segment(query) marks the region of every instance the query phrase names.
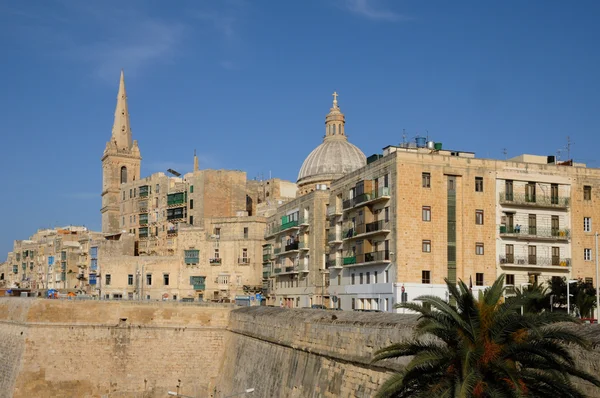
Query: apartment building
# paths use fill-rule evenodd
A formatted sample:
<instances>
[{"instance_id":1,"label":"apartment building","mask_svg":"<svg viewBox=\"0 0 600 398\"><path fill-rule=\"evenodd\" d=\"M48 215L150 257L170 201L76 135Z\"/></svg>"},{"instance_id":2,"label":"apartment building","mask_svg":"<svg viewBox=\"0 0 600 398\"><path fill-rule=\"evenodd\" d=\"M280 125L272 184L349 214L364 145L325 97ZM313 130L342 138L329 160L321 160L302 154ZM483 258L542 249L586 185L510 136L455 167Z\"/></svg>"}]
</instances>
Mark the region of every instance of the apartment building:
<instances>
[{"instance_id":1,"label":"apartment building","mask_svg":"<svg viewBox=\"0 0 600 398\"><path fill-rule=\"evenodd\" d=\"M443 279L455 282L460 279L471 285L474 291L485 288L500 274L506 274L506 285L521 287L537 282L544 282L554 277L583 278L593 282L593 237L592 220L598 217L597 193L600 170L587 168L582 164L559 163L548 157L525 155L505 161L475 158L473 153L442 149L440 144L421 142L409 145L385 147L382 155L371 156L367 165L348 174L332 183L327 215L329 222L328 244L331 250L327 262L330 278L331 305L344 309L374 309L388 311L398 302L409 301L420 295L429 294L450 300Z\"/></svg>"}]
</instances>

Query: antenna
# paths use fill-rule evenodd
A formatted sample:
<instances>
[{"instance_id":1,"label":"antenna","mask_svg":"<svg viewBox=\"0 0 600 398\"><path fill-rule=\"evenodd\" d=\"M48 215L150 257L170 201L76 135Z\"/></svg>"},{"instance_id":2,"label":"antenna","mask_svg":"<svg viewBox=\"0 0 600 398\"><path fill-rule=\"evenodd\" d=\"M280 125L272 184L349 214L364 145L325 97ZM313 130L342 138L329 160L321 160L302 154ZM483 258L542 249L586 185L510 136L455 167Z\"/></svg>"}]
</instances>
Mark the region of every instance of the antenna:
<instances>
[{"instance_id":1,"label":"antenna","mask_svg":"<svg viewBox=\"0 0 600 398\"><path fill-rule=\"evenodd\" d=\"M405 144L406 142L406 132L404 128L403 130L402 139L402 143Z\"/></svg>"},{"instance_id":2,"label":"antenna","mask_svg":"<svg viewBox=\"0 0 600 398\"><path fill-rule=\"evenodd\" d=\"M502 152L504 156L505 160L507 160L507 152L508 154L506 147L505 149L504 147Z\"/></svg>"},{"instance_id":3,"label":"antenna","mask_svg":"<svg viewBox=\"0 0 600 398\"><path fill-rule=\"evenodd\" d=\"M567 144L565 148L566 148L567 154L567 160L571 160L571 156L570 153L571 147L574 143L571 142L570 137L571 136L567 136Z\"/></svg>"}]
</instances>

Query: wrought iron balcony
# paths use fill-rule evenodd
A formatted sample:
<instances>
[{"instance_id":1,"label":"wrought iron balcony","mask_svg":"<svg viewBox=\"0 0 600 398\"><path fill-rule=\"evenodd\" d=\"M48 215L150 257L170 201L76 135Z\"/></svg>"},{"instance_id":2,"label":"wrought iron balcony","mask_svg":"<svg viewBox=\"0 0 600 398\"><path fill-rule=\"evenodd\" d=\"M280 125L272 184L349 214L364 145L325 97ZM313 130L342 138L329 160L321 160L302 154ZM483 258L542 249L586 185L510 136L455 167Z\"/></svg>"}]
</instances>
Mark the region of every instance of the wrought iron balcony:
<instances>
[{"instance_id":1,"label":"wrought iron balcony","mask_svg":"<svg viewBox=\"0 0 600 398\"><path fill-rule=\"evenodd\" d=\"M342 215L342 211L335 204L331 204L327 206L327 217L337 216Z\"/></svg>"},{"instance_id":2,"label":"wrought iron balcony","mask_svg":"<svg viewBox=\"0 0 600 398\"><path fill-rule=\"evenodd\" d=\"M328 234L328 242L331 243L340 243L342 242L342 238L340 233L336 231L330 231Z\"/></svg>"},{"instance_id":3,"label":"wrought iron balcony","mask_svg":"<svg viewBox=\"0 0 600 398\"><path fill-rule=\"evenodd\" d=\"M326 262L326 269L335 268L341 268L344 262L344 259L340 258L335 258L337 259L328 259Z\"/></svg>"},{"instance_id":4,"label":"wrought iron balcony","mask_svg":"<svg viewBox=\"0 0 600 398\"><path fill-rule=\"evenodd\" d=\"M513 206L538 207L545 208L551 208L566 209L570 204L570 198L561 196L535 195L530 195L523 193L512 193L500 192L499 197L499 202L504 205Z\"/></svg>"},{"instance_id":5,"label":"wrought iron balcony","mask_svg":"<svg viewBox=\"0 0 600 398\"><path fill-rule=\"evenodd\" d=\"M285 246L285 252L298 250L299 248L299 242L297 241L295 242L293 242Z\"/></svg>"},{"instance_id":6,"label":"wrought iron balcony","mask_svg":"<svg viewBox=\"0 0 600 398\"><path fill-rule=\"evenodd\" d=\"M364 224L359 224L354 227L351 227L344 230L343 236L343 240L356 238L365 237L382 233L386 233L390 232L389 222L381 220L373 222Z\"/></svg>"},{"instance_id":7,"label":"wrought iron balcony","mask_svg":"<svg viewBox=\"0 0 600 398\"><path fill-rule=\"evenodd\" d=\"M562 228L534 227L510 227L503 225L499 225L499 233L501 237L532 240L533 239L559 241L568 241L570 238L570 229Z\"/></svg>"},{"instance_id":8,"label":"wrought iron balcony","mask_svg":"<svg viewBox=\"0 0 600 398\"><path fill-rule=\"evenodd\" d=\"M220 265L222 263L222 259L220 258L210 258L209 261L210 264L213 265Z\"/></svg>"},{"instance_id":9,"label":"wrought iron balcony","mask_svg":"<svg viewBox=\"0 0 600 398\"><path fill-rule=\"evenodd\" d=\"M557 256L539 256L531 255L525 256L503 255L499 255L499 264L506 266L515 266L538 267L562 267L567 268L571 266L571 258L564 258Z\"/></svg>"},{"instance_id":10,"label":"wrought iron balcony","mask_svg":"<svg viewBox=\"0 0 600 398\"><path fill-rule=\"evenodd\" d=\"M382 187L378 189L361 194L360 194L353 198L344 200L342 206L344 211L360 205L363 206L373 204L390 199L390 191L389 187Z\"/></svg>"}]
</instances>

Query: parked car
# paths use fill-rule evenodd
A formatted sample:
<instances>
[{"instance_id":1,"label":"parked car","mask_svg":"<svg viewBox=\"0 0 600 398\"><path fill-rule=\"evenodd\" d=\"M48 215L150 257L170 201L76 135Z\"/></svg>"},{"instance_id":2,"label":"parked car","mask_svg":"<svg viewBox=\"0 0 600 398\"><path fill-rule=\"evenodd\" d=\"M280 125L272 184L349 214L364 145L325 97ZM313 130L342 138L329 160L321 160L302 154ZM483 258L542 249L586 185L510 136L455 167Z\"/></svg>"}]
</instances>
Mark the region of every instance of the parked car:
<instances>
[{"instance_id":1,"label":"parked car","mask_svg":"<svg viewBox=\"0 0 600 398\"><path fill-rule=\"evenodd\" d=\"M314 304L310 307L313 309L327 309L327 307L321 304Z\"/></svg>"}]
</instances>

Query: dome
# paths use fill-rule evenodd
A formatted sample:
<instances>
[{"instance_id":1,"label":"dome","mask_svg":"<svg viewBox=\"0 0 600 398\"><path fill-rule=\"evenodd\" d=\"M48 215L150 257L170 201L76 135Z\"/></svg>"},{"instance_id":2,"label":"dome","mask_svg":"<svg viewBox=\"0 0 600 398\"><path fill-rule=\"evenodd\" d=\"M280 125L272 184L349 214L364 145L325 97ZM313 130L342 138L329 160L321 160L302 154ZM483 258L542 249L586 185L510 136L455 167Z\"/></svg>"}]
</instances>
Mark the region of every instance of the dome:
<instances>
[{"instance_id":1,"label":"dome","mask_svg":"<svg viewBox=\"0 0 600 398\"><path fill-rule=\"evenodd\" d=\"M322 143L310 153L303 163L299 173L297 183L301 192L310 192L309 184L314 184L318 183L325 186L332 181L341 178L342 176L366 165L366 157L361 150L349 142L345 133L345 117L338 105L337 98L338 94L334 92L334 96L333 105L326 117L325 122L326 129L324 138Z\"/></svg>"},{"instance_id":2,"label":"dome","mask_svg":"<svg viewBox=\"0 0 600 398\"><path fill-rule=\"evenodd\" d=\"M366 163L366 157L360 149L346 140L342 139L327 139L311 152L305 160L298 175L298 184L308 183L319 180L328 180L332 181L365 165Z\"/></svg>"}]
</instances>

